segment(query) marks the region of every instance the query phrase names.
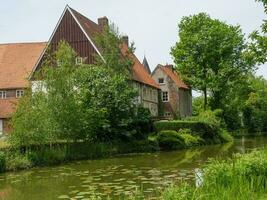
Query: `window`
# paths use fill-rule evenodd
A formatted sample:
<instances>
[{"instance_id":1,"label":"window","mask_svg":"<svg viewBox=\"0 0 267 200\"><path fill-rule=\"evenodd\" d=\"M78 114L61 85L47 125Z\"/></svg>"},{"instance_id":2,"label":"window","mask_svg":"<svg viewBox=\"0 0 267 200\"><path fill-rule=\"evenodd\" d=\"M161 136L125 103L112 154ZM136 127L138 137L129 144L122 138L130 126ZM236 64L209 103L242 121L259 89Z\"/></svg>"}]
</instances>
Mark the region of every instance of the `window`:
<instances>
[{"instance_id":1,"label":"window","mask_svg":"<svg viewBox=\"0 0 267 200\"><path fill-rule=\"evenodd\" d=\"M7 97L6 91L0 91L0 99L6 99Z\"/></svg>"},{"instance_id":2,"label":"window","mask_svg":"<svg viewBox=\"0 0 267 200\"><path fill-rule=\"evenodd\" d=\"M164 78L158 78L158 83L160 84L164 84Z\"/></svg>"},{"instance_id":3,"label":"window","mask_svg":"<svg viewBox=\"0 0 267 200\"><path fill-rule=\"evenodd\" d=\"M162 94L162 101L164 102L168 102L169 100L169 96L168 91L163 91Z\"/></svg>"},{"instance_id":4,"label":"window","mask_svg":"<svg viewBox=\"0 0 267 200\"><path fill-rule=\"evenodd\" d=\"M83 64L83 58L79 57L77 57L75 63L76 61L76 65L80 65Z\"/></svg>"},{"instance_id":5,"label":"window","mask_svg":"<svg viewBox=\"0 0 267 200\"><path fill-rule=\"evenodd\" d=\"M16 98L19 98L23 96L24 95L24 91L22 90L16 90Z\"/></svg>"}]
</instances>

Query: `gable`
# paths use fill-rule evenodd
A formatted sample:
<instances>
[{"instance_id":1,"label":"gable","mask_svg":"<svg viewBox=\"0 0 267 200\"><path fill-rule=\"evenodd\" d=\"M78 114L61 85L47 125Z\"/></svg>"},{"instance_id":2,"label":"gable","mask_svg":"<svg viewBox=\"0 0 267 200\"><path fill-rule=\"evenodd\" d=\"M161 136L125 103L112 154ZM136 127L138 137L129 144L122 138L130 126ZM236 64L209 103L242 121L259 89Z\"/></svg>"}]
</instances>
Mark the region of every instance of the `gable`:
<instances>
[{"instance_id":1,"label":"gable","mask_svg":"<svg viewBox=\"0 0 267 200\"><path fill-rule=\"evenodd\" d=\"M62 15L48 43L47 47L49 47L52 52L56 51L61 40L62 41L63 40L67 42L75 51L79 56L85 58L84 62L87 64L92 64L95 60L95 55L100 54L93 42L81 25L71 9L67 6ZM46 48L40 57L33 71L33 73L41 68L41 66L45 58L45 55L47 48Z\"/></svg>"}]
</instances>

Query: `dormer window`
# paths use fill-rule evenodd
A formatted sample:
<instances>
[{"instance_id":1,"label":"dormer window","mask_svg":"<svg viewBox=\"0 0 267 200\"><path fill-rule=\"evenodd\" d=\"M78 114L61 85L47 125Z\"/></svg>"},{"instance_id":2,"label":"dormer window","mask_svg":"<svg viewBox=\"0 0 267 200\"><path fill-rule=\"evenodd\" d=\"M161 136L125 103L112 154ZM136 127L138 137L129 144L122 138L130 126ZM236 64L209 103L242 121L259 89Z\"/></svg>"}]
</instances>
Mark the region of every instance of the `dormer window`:
<instances>
[{"instance_id":1,"label":"dormer window","mask_svg":"<svg viewBox=\"0 0 267 200\"><path fill-rule=\"evenodd\" d=\"M160 84L164 84L164 78L158 78L158 83Z\"/></svg>"},{"instance_id":2,"label":"dormer window","mask_svg":"<svg viewBox=\"0 0 267 200\"><path fill-rule=\"evenodd\" d=\"M0 99L6 99L7 98L7 94L6 91L0 91Z\"/></svg>"},{"instance_id":3,"label":"dormer window","mask_svg":"<svg viewBox=\"0 0 267 200\"><path fill-rule=\"evenodd\" d=\"M83 63L83 58L81 57L77 57L75 61L76 65L82 65Z\"/></svg>"},{"instance_id":4,"label":"dormer window","mask_svg":"<svg viewBox=\"0 0 267 200\"><path fill-rule=\"evenodd\" d=\"M16 90L16 98L20 98L24 95L24 91L22 90Z\"/></svg>"}]
</instances>

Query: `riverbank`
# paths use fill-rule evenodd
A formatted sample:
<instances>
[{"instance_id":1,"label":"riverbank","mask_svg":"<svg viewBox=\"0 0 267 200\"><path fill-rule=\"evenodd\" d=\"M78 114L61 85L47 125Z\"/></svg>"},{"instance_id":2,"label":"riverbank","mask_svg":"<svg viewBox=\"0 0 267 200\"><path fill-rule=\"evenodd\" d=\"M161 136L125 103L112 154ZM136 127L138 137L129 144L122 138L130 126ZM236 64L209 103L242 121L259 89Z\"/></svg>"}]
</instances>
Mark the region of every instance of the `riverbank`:
<instances>
[{"instance_id":1,"label":"riverbank","mask_svg":"<svg viewBox=\"0 0 267 200\"><path fill-rule=\"evenodd\" d=\"M200 179L204 180L200 186L192 185L185 182L179 185L166 189L162 195L162 199L167 200L175 199L176 200L200 200L204 199L215 200L219 200L234 199L238 200L255 199L267 199L267 148L255 151L248 154L240 155L242 154L235 154L232 159L225 160L217 159L212 160L207 164L203 170L203 174Z\"/></svg>"},{"instance_id":2,"label":"riverbank","mask_svg":"<svg viewBox=\"0 0 267 200\"><path fill-rule=\"evenodd\" d=\"M228 143L216 145L209 145L196 147L185 150L169 151L161 151L153 153L144 153L121 155L103 159L69 162L61 165L50 167L38 167L28 170L4 173L0 174L0 181L1 191L6 193L3 199L9 200L16 199L24 200L33 199L39 199L48 200L66 196L75 199L76 196L82 196L89 199L94 195L101 199L108 199L108 195L112 199L127 199L126 197L139 191L147 197L144 199L159 199L163 189L169 186L171 183L179 185L182 180L194 184L196 176L196 169L202 169L206 164L210 158L218 158L227 159L232 157L233 153L242 153L254 148L260 148L267 145L267 137L245 137L243 138L236 138L233 143Z\"/></svg>"},{"instance_id":3,"label":"riverbank","mask_svg":"<svg viewBox=\"0 0 267 200\"><path fill-rule=\"evenodd\" d=\"M193 136L187 133L170 132L175 135L170 136L168 131L167 133L167 137L163 136L161 131L159 135L151 134L146 140L142 140L127 142L97 143L74 142L68 143L58 143L51 145L37 146L33 146L28 150L23 149L18 150L10 148L7 144L0 152L0 172L14 171L28 169L35 167L54 166L74 161L100 159L121 155L125 155L133 153L143 153L173 150L194 148L200 146L224 143L227 141L216 137L216 139L210 139L206 141L200 137Z\"/></svg>"}]
</instances>

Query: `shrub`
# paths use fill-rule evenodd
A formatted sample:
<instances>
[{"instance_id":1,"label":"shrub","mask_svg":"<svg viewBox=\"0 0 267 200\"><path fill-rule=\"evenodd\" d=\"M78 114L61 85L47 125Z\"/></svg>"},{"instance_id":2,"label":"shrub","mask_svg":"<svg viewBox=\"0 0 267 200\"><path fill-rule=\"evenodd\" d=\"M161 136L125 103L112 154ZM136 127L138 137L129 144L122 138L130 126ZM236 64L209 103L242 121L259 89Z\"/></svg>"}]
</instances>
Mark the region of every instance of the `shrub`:
<instances>
[{"instance_id":1,"label":"shrub","mask_svg":"<svg viewBox=\"0 0 267 200\"><path fill-rule=\"evenodd\" d=\"M179 149L185 147L184 138L178 132L171 130L167 130L165 131L161 131L158 135L158 142L160 147L164 149L170 150L175 149Z\"/></svg>"},{"instance_id":2,"label":"shrub","mask_svg":"<svg viewBox=\"0 0 267 200\"><path fill-rule=\"evenodd\" d=\"M169 130L178 131L181 129L189 129L193 134L197 134L204 138L211 138L215 135L217 134L218 128L214 126L211 124L205 122L193 121L178 120L170 121L162 120L164 121L159 121L154 123L155 128L157 132L159 132L165 130Z\"/></svg>"},{"instance_id":3,"label":"shrub","mask_svg":"<svg viewBox=\"0 0 267 200\"><path fill-rule=\"evenodd\" d=\"M31 161L30 161L26 155L18 154L20 153L16 153L14 154L8 154L6 160L6 169L12 171L14 171L20 169L28 169L32 167L33 165Z\"/></svg>"},{"instance_id":4,"label":"shrub","mask_svg":"<svg viewBox=\"0 0 267 200\"><path fill-rule=\"evenodd\" d=\"M5 156L4 152L0 152L0 173L5 172L6 168L6 154Z\"/></svg>"},{"instance_id":5,"label":"shrub","mask_svg":"<svg viewBox=\"0 0 267 200\"><path fill-rule=\"evenodd\" d=\"M40 166L52 165L61 163L65 161L66 159L66 150L65 148L61 146L62 147L45 148L45 147L39 150L29 152L27 155L28 159L35 165Z\"/></svg>"},{"instance_id":6,"label":"shrub","mask_svg":"<svg viewBox=\"0 0 267 200\"><path fill-rule=\"evenodd\" d=\"M178 135L179 133L183 139L186 146L189 147L194 146L205 143L205 141L200 137L196 135L192 135L190 130L188 129L181 129L178 131Z\"/></svg>"},{"instance_id":7,"label":"shrub","mask_svg":"<svg viewBox=\"0 0 267 200\"><path fill-rule=\"evenodd\" d=\"M224 142L232 142L233 140L233 138L228 131L221 129L219 132L219 136L221 141Z\"/></svg>"}]
</instances>

